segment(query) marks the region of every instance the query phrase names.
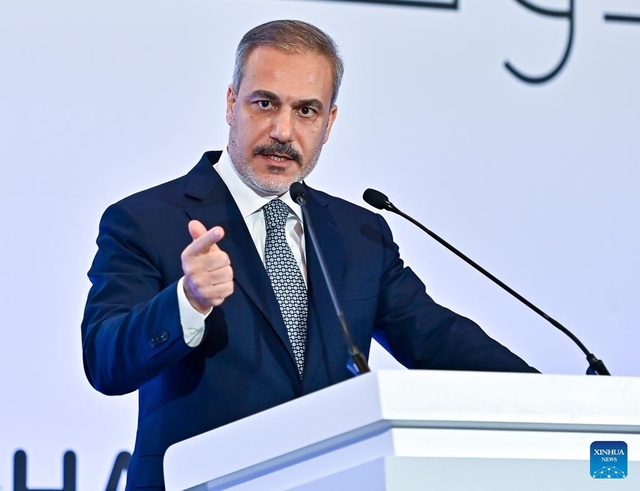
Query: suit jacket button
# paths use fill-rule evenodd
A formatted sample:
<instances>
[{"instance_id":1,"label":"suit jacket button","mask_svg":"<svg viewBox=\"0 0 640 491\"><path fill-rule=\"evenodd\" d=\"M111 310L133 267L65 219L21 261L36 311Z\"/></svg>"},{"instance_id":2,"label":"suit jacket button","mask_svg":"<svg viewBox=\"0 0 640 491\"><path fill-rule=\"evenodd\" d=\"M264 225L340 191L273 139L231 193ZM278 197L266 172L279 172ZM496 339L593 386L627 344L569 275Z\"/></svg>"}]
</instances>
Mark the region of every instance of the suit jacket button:
<instances>
[{"instance_id":1,"label":"suit jacket button","mask_svg":"<svg viewBox=\"0 0 640 491\"><path fill-rule=\"evenodd\" d=\"M150 340L149 343L151 347L154 347L167 341L169 337L169 333L165 331Z\"/></svg>"}]
</instances>

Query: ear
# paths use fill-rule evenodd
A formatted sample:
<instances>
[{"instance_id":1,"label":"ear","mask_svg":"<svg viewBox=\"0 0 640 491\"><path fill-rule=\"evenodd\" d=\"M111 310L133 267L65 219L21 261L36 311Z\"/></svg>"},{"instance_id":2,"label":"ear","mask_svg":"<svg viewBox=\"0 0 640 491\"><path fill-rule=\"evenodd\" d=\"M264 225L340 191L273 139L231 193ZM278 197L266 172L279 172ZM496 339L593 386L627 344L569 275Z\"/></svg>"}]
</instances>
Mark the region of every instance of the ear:
<instances>
[{"instance_id":1,"label":"ear","mask_svg":"<svg viewBox=\"0 0 640 491\"><path fill-rule=\"evenodd\" d=\"M331 108L328 121L325 130L322 142L322 144L324 144L328 141L333 124L337 116L338 109L337 105L333 105Z\"/></svg>"},{"instance_id":2,"label":"ear","mask_svg":"<svg viewBox=\"0 0 640 491\"><path fill-rule=\"evenodd\" d=\"M234 106L237 99L234 88L231 83L228 88L226 97L227 101L226 118L227 123L230 125L232 119Z\"/></svg>"}]
</instances>

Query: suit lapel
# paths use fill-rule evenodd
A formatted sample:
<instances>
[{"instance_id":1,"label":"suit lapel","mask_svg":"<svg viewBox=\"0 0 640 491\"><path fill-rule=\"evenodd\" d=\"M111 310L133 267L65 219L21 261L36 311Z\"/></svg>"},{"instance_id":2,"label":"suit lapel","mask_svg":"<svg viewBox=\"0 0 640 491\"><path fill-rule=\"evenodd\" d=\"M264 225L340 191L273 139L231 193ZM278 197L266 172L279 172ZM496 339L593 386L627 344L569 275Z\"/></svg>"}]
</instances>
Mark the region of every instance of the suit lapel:
<instances>
[{"instance_id":1,"label":"suit lapel","mask_svg":"<svg viewBox=\"0 0 640 491\"><path fill-rule=\"evenodd\" d=\"M228 254L233 268L235 282L258 308L278 335L291 360L293 373L297 374L295 359L278 304L265 269L241 214L227 187L212 166L220 157L220 152L208 152L188 175L185 187L185 194L195 200L194 204L186 210L189 217L202 222L208 229L219 224L225 231L225 236L220 242L220 248Z\"/></svg>"}]
</instances>

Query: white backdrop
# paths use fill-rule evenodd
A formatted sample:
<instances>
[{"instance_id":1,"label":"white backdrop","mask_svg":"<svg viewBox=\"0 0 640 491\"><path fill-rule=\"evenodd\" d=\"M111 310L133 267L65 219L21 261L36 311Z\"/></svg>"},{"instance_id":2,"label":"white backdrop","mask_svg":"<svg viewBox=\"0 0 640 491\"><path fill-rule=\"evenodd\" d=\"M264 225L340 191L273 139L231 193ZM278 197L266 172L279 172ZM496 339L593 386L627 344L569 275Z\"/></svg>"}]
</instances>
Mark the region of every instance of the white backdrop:
<instances>
[{"instance_id":1,"label":"white backdrop","mask_svg":"<svg viewBox=\"0 0 640 491\"><path fill-rule=\"evenodd\" d=\"M605 22L605 13L640 15L640 7L633 1L581 2L574 8L572 53L561 71L546 84L532 85L519 81L503 67L506 60L525 73L543 75L556 67L566 49L570 19L539 15L511 0L461 1L456 10L300 0L224 1L146 0L4 0L0 5L0 211L2 274L1 308L3 341L0 345L0 491L12 490L14 452L21 448L27 453L29 488L62 488L62 455L69 449L77 455L78 490L104 490L116 454L134 447L136 395L109 398L96 393L85 380L81 362L80 321L89 284L85 275L94 254L98 220L107 205L131 193L186 173L206 150L220 148L226 143L225 90L230 80L235 46L247 29L276 17L308 20L329 32L341 47L346 64L337 123L309 184L358 203L366 187L382 189L393 201L574 331L618 375L639 376L637 319L640 234L637 227L640 123L640 22ZM583 374L587 364L579 349L547 323L399 217L387 216L405 259L424 280L435 299L481 324L487 331L545 373ZM567 12L571 0L535 0L535 4ZM394 363L374 349L373 367L387 367Z\"/></svg>"}]
</instances>

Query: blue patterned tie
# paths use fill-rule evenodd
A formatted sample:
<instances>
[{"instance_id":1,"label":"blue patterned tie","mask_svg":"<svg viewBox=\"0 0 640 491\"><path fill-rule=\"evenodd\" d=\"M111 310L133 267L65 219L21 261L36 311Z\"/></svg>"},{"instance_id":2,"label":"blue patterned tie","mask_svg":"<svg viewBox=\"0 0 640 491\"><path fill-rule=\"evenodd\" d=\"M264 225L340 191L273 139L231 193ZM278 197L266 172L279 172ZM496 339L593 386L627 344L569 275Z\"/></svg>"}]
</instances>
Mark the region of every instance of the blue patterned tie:
<instances>
[{"instance_id":1,"label":"blue patterned tie","mask_svg":"<svg viewBox=\"0 0 640 491\"><path fill-rule=\"evenodd\" d=\"M306 286L301 271L287 242L285 228L289 213L289 208L282 200L275 198L263 207L266 227L265 256L265 266L281 310L282 315L294 353L299 374L301 379L304 371L304 355L306 343L308 303Z\"/></svg>"}]
</instances>

